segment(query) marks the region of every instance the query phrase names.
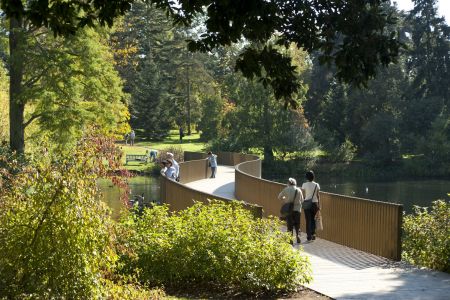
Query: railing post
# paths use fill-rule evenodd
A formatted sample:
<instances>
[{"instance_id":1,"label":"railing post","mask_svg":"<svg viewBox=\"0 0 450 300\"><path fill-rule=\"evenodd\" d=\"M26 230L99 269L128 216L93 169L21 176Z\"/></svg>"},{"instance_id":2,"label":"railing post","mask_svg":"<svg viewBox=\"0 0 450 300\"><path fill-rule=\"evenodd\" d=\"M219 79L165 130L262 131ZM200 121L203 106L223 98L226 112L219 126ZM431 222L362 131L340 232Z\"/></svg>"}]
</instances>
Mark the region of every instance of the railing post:
<instances>
[{"instance_id":1,"label":"railing post","mask_svg":"<svg viewBox=\"0 0 450 300\"><path fill-rule=\"evenodd\" d=\"M396 260L399 261L401 260L402 250L402 243L403 223L403 207L401 204L398 208L398 218L397 223L398 221L397 228L398 228L397 233L397 247Z\"/></svg>"}]
</instances>

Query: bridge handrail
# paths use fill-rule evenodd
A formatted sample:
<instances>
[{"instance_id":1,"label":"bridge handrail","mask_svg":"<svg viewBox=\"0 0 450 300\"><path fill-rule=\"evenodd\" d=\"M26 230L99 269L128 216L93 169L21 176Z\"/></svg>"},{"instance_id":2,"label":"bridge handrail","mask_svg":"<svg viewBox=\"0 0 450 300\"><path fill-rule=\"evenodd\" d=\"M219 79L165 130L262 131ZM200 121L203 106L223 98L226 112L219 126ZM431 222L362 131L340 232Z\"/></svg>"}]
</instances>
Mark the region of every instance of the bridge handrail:
<instances>
[{"instance_id":1,"label":"bridge handrail","mask_svg":"<svg viewBox=\"0 0 450 300\"><path fill-rule=\"evenodd\" d=\"M160 184L160 198L162 202L170 205L170 209L174 211L181 210L193 205L194 201L199 201L205 203L210 199L222 200L227 202L233 200L193 189L183 184L194 181L208 178L210 175L210 169L207 164L206 158L206 154L202 153L189 152L185 152L185 161L180 163L180 182L173 181L165 177L161 177ZM258 217L262 217L262 207L255 204L244 203L244 207L251 211L254 216ZM218 159L219 164L223 164L224 157L230 157L224 154L222 160ZM221 157L222 153L218 156Z\"/></svg>"},{"instance_id":2,"label":"bridge handrail","mask_svg":"<svg viewBox=\"0 0 450 300\"><path fill-rule=\"evenodd\" d=\"M371 200L324 192L320 192L321 204L324 230L317 234L322 238L343 245L384 257L396 260L401 260L401 238L403 206L398 204ZM260 178L261 162L259 158L240 163L235 166L235 192L236 198L250 203L254 203L263 207L264 216L274 215L278 217L281 204L276 197L285 185ZM304 216L301 220L301 229L305 228Z\"/></svg>"}]
</instances>

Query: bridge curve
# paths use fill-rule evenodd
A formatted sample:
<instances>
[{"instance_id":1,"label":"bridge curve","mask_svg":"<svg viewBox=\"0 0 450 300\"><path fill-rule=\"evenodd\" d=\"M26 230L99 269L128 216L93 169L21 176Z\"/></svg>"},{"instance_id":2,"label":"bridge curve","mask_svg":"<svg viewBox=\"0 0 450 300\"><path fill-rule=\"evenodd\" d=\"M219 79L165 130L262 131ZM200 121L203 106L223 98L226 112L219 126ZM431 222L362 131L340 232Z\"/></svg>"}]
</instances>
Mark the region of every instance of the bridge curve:
<instances>
[{"instance_id":1,"label":"bridge curve","mask_svg":"<svg viewBox=\"0 0 450 300\"><path fill-rule=\"evenodd\" d=\"M226 194L215 193L211 190L206 191L198 190L193 182L206 179L210 176L210 169L207 164L205 153L185 152L184 162L180 164L180 184L163 178L161 182L161 201L171 204L171 209L178 210L192 205L194 199L198 201L206 201L213 198L226 201L237 199L245 202L247 208L252 210L255 215L265 217L271 215L278 216L281 204L277 197L285 185L261 178L261 161L258 156L254 155L225 152L218 152L218 163L223 166L234 167L234 188L235 194L233 199L230 191ZM322 192L320 192L324 231L318 232L318 236L329 241L387 258L397 260L401 260L401 229L403 210L402 205ZM232 190L233 175L230 171L227 175L229 179L229 189ZM304 218L300 218L304 229ZM213 186L214 179L208 185Z\"/></svg>"},{"instance_id":2,"label":"bridge curve","mask_svg":"<svg viewBox=\"0 0 450 300\"><path fill-rule=\"evenodd\" d=\"M450 289L450 275L440 272L420 269L400 261L401 242L400 237L402 210L401 205L321 192L321 201L324 230L318 234L319 238L312 243L295 244L294 248L302 247L309 257L312 265L314 281L307 286L334 299L447 299ZM209 180L210 172L203 153L185 152L185 162L180 164L181 183L162 178L161 183L161 199L170 205L171 209L183 209L193 204L192 199L205 202L209 199L217 199L225 201L232 199L245 200L247 208L253 211L255 216L278 215L280 204L276 197L285 185L270 181L261 178L261 162L257 156L223 152L218 154L218 177ZM387 238L392 239L390 245L383 245ZM304 228L304 217L300 228ZM356 241L365 235L362 241Z\"/></svg>"}]
</instances>

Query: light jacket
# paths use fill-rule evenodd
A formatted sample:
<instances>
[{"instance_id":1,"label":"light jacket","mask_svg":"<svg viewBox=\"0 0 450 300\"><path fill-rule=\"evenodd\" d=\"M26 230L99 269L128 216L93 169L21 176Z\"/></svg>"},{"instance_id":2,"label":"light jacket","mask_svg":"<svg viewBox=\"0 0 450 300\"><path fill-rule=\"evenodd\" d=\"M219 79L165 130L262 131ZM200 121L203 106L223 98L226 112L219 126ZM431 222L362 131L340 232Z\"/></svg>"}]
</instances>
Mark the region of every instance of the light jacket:
<instances>
[{"instance_id":1,"label":"light jacket","mask_svg":"<svg viewBox=\"0 0 450 300\"><path fill-rule=\"evenodd\" d=\"M283 189L278 196L279 201L280 200L284 202L282 203L289 203L294 202L294 206L292 210L300 212L301 211L302 203L304 200L302 192L297 186L291 185L289 185ZM297 195L295 199L294 198L295 192L297 189Z\"/></svg>"}]
</instances>

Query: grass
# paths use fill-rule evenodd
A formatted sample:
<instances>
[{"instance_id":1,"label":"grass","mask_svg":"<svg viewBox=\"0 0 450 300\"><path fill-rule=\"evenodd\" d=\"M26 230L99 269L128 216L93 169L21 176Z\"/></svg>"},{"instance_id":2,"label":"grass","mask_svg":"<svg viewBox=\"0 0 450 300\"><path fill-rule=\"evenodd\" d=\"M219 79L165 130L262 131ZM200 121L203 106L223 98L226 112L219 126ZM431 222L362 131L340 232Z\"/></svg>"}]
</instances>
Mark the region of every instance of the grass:
<instances>
[{"instance_id":1,"label":"grass","mask_svg":"<svg viewBox=\"0 0 450 300\"><path fill-rule=\"evenodd\" d=\"M149 141L140 141L138 136L135 141L135 146L125 145L122 140L116 144L121 148L124 153L122 160L123 164L125 164L125 160L126 154L144 155L147 150L154 149L158 150L160 152L169 147L180 147L184 151L200 152L205 150L206 144L200 141L200 133L194 133L189 136L185 136L183 139L183 143L180 143L179 139L178 130L171 130L169 136L162 141L155 142ZM151 168L151 163L147 164L140 162L133 161L128 163L125 167L129 170L138 171L145 171Z\"/></svg>"}]
</instances>

